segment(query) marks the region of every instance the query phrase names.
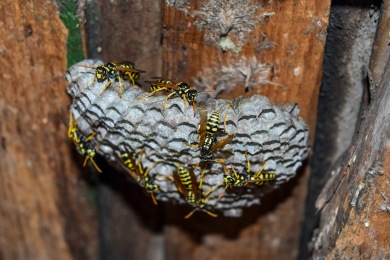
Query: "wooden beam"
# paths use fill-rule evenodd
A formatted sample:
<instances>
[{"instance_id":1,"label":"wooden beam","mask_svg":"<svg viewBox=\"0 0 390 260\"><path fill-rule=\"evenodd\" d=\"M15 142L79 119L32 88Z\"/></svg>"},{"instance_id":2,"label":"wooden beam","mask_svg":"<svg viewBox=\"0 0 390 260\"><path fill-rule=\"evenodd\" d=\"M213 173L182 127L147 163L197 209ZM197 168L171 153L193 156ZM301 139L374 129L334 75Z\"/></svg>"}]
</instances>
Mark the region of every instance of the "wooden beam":
<instances>
[{"instance_id":1,"label":"wooden beam","mask_svg":"<svg viewBox=\"0 0 390 260\"><path fill-rule=\"evenodd\" d=\"M74 146L66 137L68 116L67 106L69 103L64 76L66 69L66 41L67 31L60 20L55 2L39 0L35 1L18 1L4 0L0 5L2 12L0 19L0 65L2 69L0 76L1 85L0 96L1 121L0 126L0 234L0 256L5 259L97 259L97 225L94 213L85 196L86 190L85 183L80 182L81 168L74 164Z\"/></svg>"},{"instance_id":2,"label":"wooden beam","mask_svg":"<svg viewBox=\"0 0 390 260\"><path fill-rule=\"evenodd\" d=\"M167 1L163 4L163 73L165 77L186 81L198 88L213 89L222 98L230 98L245 95L261 94L280 104L290 102L299 103L301 115L309 125L313 142L318 96L322 73L322 63L330 5L330 1L272 1L267 3L259 1L244 1L230 5L227 1L213 1L183 1L179 3ZM234 220L221 218L213 220L195 216L186 222L181 222L172 212L167 212L169 221L176 224L166 230L167 259L185 255L189 259L208 258L219 259L236 257L249 259L278 257L280 259L291 259L297 256L301 222L303 217L303 209L307 189L308 169L307 164L299 177L262 199L263 206L250 208L241 219Z\"/></svg>"}]
</instances>

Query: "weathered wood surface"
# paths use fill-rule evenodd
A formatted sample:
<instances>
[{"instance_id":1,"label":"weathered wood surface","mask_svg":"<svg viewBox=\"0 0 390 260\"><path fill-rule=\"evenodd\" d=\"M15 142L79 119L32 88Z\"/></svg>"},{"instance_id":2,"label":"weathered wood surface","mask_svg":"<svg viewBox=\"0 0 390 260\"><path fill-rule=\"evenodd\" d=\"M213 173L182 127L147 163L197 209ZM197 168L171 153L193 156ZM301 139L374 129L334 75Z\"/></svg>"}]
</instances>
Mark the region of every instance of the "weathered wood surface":
<instances>
[{"instance_id":1,"label":"weathered wood surface","mask_svg":"<svg viewBox=\"0 0 390 260\"><path fill-rule=\"evenodd\" d=\"M390 71L388 65L386 71L375 98L365 115L365 119L360 128L358 137L343 164L334 171L332 179L326 185L317 202L317 207L321 212L321 222L314 243L314 259L320 259L348 258L353 259L388 259L390 255L390 235L389 231L390 221L389 213L390 209L390 148L389 144L390 136Z\"/></svg>"},{"instance_id":2,"label":"weathered wood surface","mask_svg":"<svg viewBox=\"0 0 390 260\"><path fill-rule=\"evenodd\" d=\"M387 62L390 57L390 49L388 48L389 44L389 37L388 33L390 29L390 22L389 24L390 16L390 1L386 0L382 1L381 10L378 26L376 34L375 43L373 47L373 52L371 57L370 66L371 71L372 75L372 84L374 85L379 84L381 78L384 74ZM372 93L375 90L370 89Z\"/></svg>"},{"instance_id":3,"label":"weathered wood surface","mask_svg":"<svg viewBox=\"0 0 390 260\"><path fill-rule=\"evenodd\" d=\"M226 98L257 93L265 95L277 103L295 102L299 104L302 116L310 127L312 141L314 136L317 102L322 70L322 61L328 20L330 1L274 1L270 3L261 2L261 6L256 12L256 16L250 16L241 21L245 26L255 23L253 18L269 13L242 40L235 34L239 29L224 27L224 21L215 21L212 13L197 15L197 11L201 10L204 4L213 2L214 6L207 9L220 8L224 1L186 1L163 6L163 75L169 78L177 78L197 86L209 85L217 91L225 83L219 81L218 75L227 76L222 72L226 69L243 80L237 82L236 87L223 92L221 97ZM308 167L302 169L303 174L281 189L262 199L264 205L247 210L241 219L212 219L197 215L186 222L181 221L178 212L167 212L167 218L170 224L166 229L166 256L170 259L256 259L265 258L292 259L297 256L300 231L307 187ZM265 80L268 84L256 84L253 73L260 64L267 64L271 69ZM220 39L231 39L238 46L241 40L241 51L234 50L222 51L218 46ZM196 26L203 18L203 25L212 23L217 24L211 29L201 30ZM250 72L243 70L250 60L256 60ZM229 11L224 17L228 23ZM249 92L244 90L250 85ZM252 5L255 1L244 4Z\"/></svg>"},{"instance_id":4,"label":"weathered wood surface","mask_svg":"<svg viewBox=\"0 0 390 260\"><path fill-rule=\"evenodd\" d=\"M86 201L84 184L80 180L80 168L69 160L74 149L66 138L67 98L64 91L63 73L65 69L65 31L58 19L54 4L47 4L40 1L31 3L5 1L2 5L3 13L1 31L1 46L5 46L1 55L2 73L1 106L3 113L1 129L3 155L0 160L1 174L1 211L3 216L0 226L3 235L0 241L1 256L6 259L13 258L96 258L96 220L90 207ZM229 65L232 60L242 57L256 58L256 62L270 65L271 69L267 79L271 84L250 88L249 93L245 93L244 83L229 93L224 93L224 97L258 93L266 95L278 103L298 102L303 116L313 131L315 124L315 113L329 6L329 1L285 2L264 3L260 11L274 13L255 26L248 36L249 41L243 42L241 53L222 52L213 44L205 44L203 32L193 26L194 18L179 10L168 6L163 2L163 29L162 40L164 49L162 59L157 34L160 23L156 22L155 26L145 25L146 21L158 21L160 16L154 2L136 3L129 7L127 2L117 1L115 5L106 3L101 5L97 17L101 18L99 48L93 49L107 60L128 59L135 61L139 67L150 72L149 76L160 75L186 80L193 84L194 76L203 69L217 65ZM251 258L276 256L287 259L296 255L307 175L307 170L305 176L296 179L284 187L283 191L270 194L262 207L256 207L247 211L244 219L212 219L198 214L186 223L182 218L189 208L178 209L166 204L164 215L161 206L153 209L156 213L142 210L146 205L125 187L125 195L104 196L104 191L100 192L101 220L105 228L112 227L102 238L110 244L102 256L110 257L113 252L118 258L132 254L135 258L145 256L146 249L164 250L161 235L152 235L165 225L164 238L167 258L190 257L244 257ZM134 12L145 24L141 25L133 21L129 30L127 17L134 19ZM146 240L139 241L127 231L132 231ZM114 241L121 242L121 250L116 253ZM200 7L191 2L188 10ZM120 198L134 198L124 204ZM113 212L111 222L103 222L110 219L109 212ZM149 16L140 15L140 11L145 13L149 12ZM109 184L115 191L119 186ZM139 249L128 251L126 247ZM128 213L120 214L121 209Z\"/></svg>"},{"instance_id":5,"label":"weathered wood surface","mask_svg":"<svg viewBox=\"0 0 390 260\"><path fill-rule=\"evenodd\" d=\"M65 91L66 85L64 74L66 67L66 40L67 32L59 18L55 1L19 1L5 0L0 3L0 64L1 68L0 109L1 113L0 134L0 259L97 259L97 224L95 215L85 196L86 186L82 179L83 172L79 164L75 164L75 149L66 136L68 116L67 107L70 101Z\"/></svg>"},{"instance_id":6,"label":"weathered wood surface","mask_svg":"<svg viewBox=\"0 0 390 260\"><path fill-rule=\"evenodd\" d=\"M122 1L97 2L97 10L87 9L87 17L95 17L99 24L87 25L90 58L102 58L106 60L130 60L135 62L138 68L148 71L142 78L161 76L186 81L196 87L202 87L198 80L206 80L205 85L222 85L216 72L221 71L221 66L227 66L229 71L240 79L233 83L234 87L222 93L220 97L227 98L258 93L268 96L277 103L296 102L301 106L301 114L309 125L313 141L322 62L328 20L330 1L275 1L268 3L262 1L254 16L249 15L239 29L225 28L210 33L196 28L194 11L202 9L202 3L210 2L221 3L225 1L161 1L161 9L156 8L155 1ZM281 189L266 196L263 205L246 210L244 217L239 219L213 218L197 213L189 220L182 219L190 208L167 204L154 207L150 204L150 199L138 193L133 184L120 184L124 179L110 169L102 175L103 184L99 189L100 220L103 225L101 231L103 242L102 250L104 258L119 259L131 256L136 259L152 257L147 252L154 249L155 255L163 255L168 259L184 259L211 258L215 259L244 257L250 259L262 257L277 257L281 259L290 259L297 255L300 225L302 220L308 173L307 166L299 176ZM229 38L236 47L224 52L217 48L218 41ZM259 85L256 77L261 65L268 68L264 80L270 84ZM240 39L240 29L252 31ZM129 234L129 230L136 232L140 240ZM242 2L251 6L261 1ZM264 20L258 23L253 21L260 17Z\"/></svg>"},{"instance_id":7,"label":"weathered wood surface","mask_svg":"<svg viewBox=\"0 0 390 260\"><path fill-rule=\"evenodd\" d=\"M141 80L162 75L161 36L161 1L149 0L137 0L131 1L119 0L117 1L87 1L84 9L86 21L85 32L89 58L99 58L105 61L124 60L129 60L135 63L137 68L147 71L141 75ZM98 165L103 167L103 173L97 181L97 196L101 242L100 250L102 259L155 259L155 255L161 255L164 245L164 238L161 232L163 225L164 217L162 204L155 206L149 196L145 195L140 187L126 178L123 172L117 172L111 167L100 161Z\"/></svg>"},{"instance_id":8,"label":"weathered wood surface","mask_svg":"<svg viewBox=\"0 0 390 260\"><path fill-rule=\"evenodd\" d=\"M362 111L367 104L368 89L367 70L368 61L372 51L379 15L380 1L348 0L333 0L332 4L323 64L324 70L319 98L316 134L311 161L311 169L308 194L305 207L305 217L302 228L300 255L300 259L307 259L312 252L311 248L313 232L319 222L319 216L315 207L315 202L325 184L331 177L331 172L334 165L341 160L352 144L360 124Z\"/></svg>"}]
</instances>

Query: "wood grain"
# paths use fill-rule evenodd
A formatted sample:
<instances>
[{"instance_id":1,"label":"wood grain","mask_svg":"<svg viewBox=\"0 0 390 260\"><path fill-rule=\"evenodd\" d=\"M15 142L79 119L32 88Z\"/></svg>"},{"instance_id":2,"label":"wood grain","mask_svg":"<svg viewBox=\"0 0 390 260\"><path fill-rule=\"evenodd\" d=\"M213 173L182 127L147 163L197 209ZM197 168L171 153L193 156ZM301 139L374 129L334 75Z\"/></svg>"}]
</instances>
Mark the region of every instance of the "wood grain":
<instances>
[{"instance_id":1,"label":"wood grain","mask_svg":"<svg viewBox=\"0 0 390 260\"><path fill-rule=\"evenodd\" d=\"M390 223L389 212L390 208L389 197L390 184L389 180L390 166L389 156L390 152L389 145L390 135L389 131L390 119L389 115L390 105L388 101L390 97L390 71L388 65L385 74L377 92L376 97L366 113L366 117L360 129L358 137L340 168L324 188L317 202L317 208L322 211L320 224L314 245L314 259L352 258L379 259L388 259L390 255L390 237L387 231Z\"/></svg>"},{"instance_id":2,"label":"wood grain","mask_svg":"<svg viewBox=\"0 0 390 260\"><path fill-rule=\"evenodd\" d=\"M161 254L164 238L161 234L164 217L161 203L156 206L152 203L151 198L136 184L125 178L125 173L116 171L111 167L101 161L99 165L103 166L103 173L96 182L99 219L99 229L101 241L101 259L154 259L155 255ZM159 1L151 0L137 0L131 1L120 0L116 1L89 1L85 10L87 19L85 35L89 35L88 42L90 58L100 58L105 61L125 60L134 61L136 68L147 71L141 75L141 81L154 76L161 76L162 67L161 48L160 40L161 36L161 7Z\"/></svg>"},{"instance_id":3,"label":"wood grain","mask_svg":"<svg viewBox=\"0 0 390 260\"><path fill-rule=\"evenodd\" d=\"M314 129L316 116L315 110L317 104L322 65L323 55L330 4L330 1L273 1L270 5L259 1L262 5L259 11L259 15L266 12L275 14L260 22L248 36L248 40L243 44L241 53L223 52L217 48L215 43L207 44L204 39L205 31L201 31L194 25L195 19L186 13L163 4L163 74L170 78L178 78L190 82L197 73L205 68L232 64L242 57L250 58L255 57L259 63L270 64L273 68L273 72L268 79L273 83L282 85L282 88L268 83L255 88L246 93L242 85L238 85L234 91L223 96L227 98L242 95L252 95L256 93L265 95L275 102L282 104L289 102L294 102L300 105L302 117L308 122L310 129ZM191 1L188 8L190 11L199 9L202 3ZM259 48L266 40L274 43L273 47L263 49Z\"/></svg>"},{"instance_id":4,"label":"wood grain","mask_svg":"<svg viewBox=\"0 0 390 260\"><path fill-rule=\"evenodd\" d=\"M229 98L245 95L261 94L280 104L290 102L299 103L302 116L308 124L311 131L311 139L313 141L319 88L321 82L323 54L329 15L330 1L286 1L258 2L262 6L256 14L275 13L262 21L247 36L239 53L228 51L224 52L217 48L218 41L205 41L205 37L210 31L202 31L195 25L197 17L195 11L203 7L200 1L185 1L186 5L174 6L163 5L163 75L170 78L176 78L196 85L194 78L204 69L233 65L242 58L251 59L255 58L257 62L269 65L272 69L267 79L270 83L251 88L246 93L244 84L239 84L227 93L223 93L222 98ZM307 181L309 172L307 163L300 176L277 191L262 199L264 205L248 210L240 220L232 220L220 218L216 221L197 216L184 223L168 213L168 217L174 224L166 233L167 259L179 259L185 255L188 259L237 259L241 258L252 259L278 257L278 259L291 259L297 256L299 235L303 212ZM272 47L262 48L266 42L270 42ZM228 36L236 43L238 42L234 35ZM228 235L235 232L233 239ZM196 232L191 226L197 226ZM207 1L217 3L222 1Z\"/></svg>"},{"instance_id":5,"label":"wood grain","mask_svg":"<svg viewBox=\"0 0 390 260\"><path fill-rule=\"evenodd\" d=\"M5 0L0 3L0 65L2 69L0 76L1 85L0 94L0 109L1 113L0 132L1 145L0 150L0 259L53 259L96 258L97 246L96 218L85 197L86 188L84 183L80 182L81 169L73 162L74 148L66 136L68 116L67 107L69 100L65 92L66 86L64 75L66 68L66 40L67 32L59 18L55 3L48 1L15 1Z\"/></svg>"}]
</instances>

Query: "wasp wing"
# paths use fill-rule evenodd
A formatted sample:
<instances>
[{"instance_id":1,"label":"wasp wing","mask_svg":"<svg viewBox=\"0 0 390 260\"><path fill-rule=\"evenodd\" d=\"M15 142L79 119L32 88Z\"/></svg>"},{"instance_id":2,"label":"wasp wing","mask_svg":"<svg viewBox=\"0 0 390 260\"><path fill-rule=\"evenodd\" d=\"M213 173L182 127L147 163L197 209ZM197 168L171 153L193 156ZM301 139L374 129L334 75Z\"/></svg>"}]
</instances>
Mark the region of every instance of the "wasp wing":
<instances>
[{"instance_id":1,"label":"wasp wing","mask_svg":"<svg viewBox=\"0 0 390 260\"><path fill-rule=\"evenodd\" d=\"M235 135L233 134L228 134L228 135L224 137L213 145L211 149L212 153L213 152L218 149L221 148L226 145L230 143L233 139Z\"/></svg>"},{"instance_id":2,"label":"wasp wing","mask_svg":"<svg viewBox=\"0 0 390 260\"><path fill-rule=\"evenodd\" d=\"M192 168L190 168L189 171L191 179L192 189L193 195L194 193L195 200L196 202L199 201L199 193L197 181L196 177Z\"/></svg>"},{"instance_id":3,"label":"wasp wing","mask_svg":"<svg viewBox=\"0 0 390 260\"><path fill-rule=\"evenodd\" d=\"M199 136L200 134L199 141L199 146L202 146L204 143L206 135L206 130L207 118L207 114L205 110L205 108L203 105L202 109L200 123L198 131Z\"/></svg>"},{"instance_id":4,"label":"wasp wing","mask_svg":"<svg viewBox=\"0 0 390 260\"><path fill-rule=\"evenodd\" d=\"M187 192L185 188L180 179L180 177L177 171L174 171L173 174L174 181L178 190L185 198L187 201L188 196Z\"/></svg>"},{"instance_id":5,"label":"wasp wing","mask_svg":"<svg viewBox=\"0 0 390 260\"><path fill-rule=\"evenodd\" d=\"M110 62L117 66L124 65L130 65L134 67L135 67L135 63L131 61L112 61L114 62Z\"/></svg>"},{"instance_id":6,"label":"wasp wing","mask_svg":"<svg viewBox=\"0 0 390 260\"><path fill-rule=\"evenodd\" d=\"M127 173L135 179L133 180L137 180L137 172L135 171L136 173L127 167L122 163L121 162L121 167L126 170ZM129 149L125 148L125 152L128 154L129 158L130 159L132 164L134 165L135 161L132 155L128 150ZM116 153L114 155L118 160L123 161L122 157L120 156Z\"/></svg>"},{"instance_id":7,"label":"wasp wing","mask_svg":"<svg viewBox=\"0 0 390 260\"><path fill-rule=\"evenodd\" d=\"M133 68L119 67L114 68L118 71L123 72L132 72L141 73L145 73L146 71L141 70Z\"/></svg>"}]
</instances>

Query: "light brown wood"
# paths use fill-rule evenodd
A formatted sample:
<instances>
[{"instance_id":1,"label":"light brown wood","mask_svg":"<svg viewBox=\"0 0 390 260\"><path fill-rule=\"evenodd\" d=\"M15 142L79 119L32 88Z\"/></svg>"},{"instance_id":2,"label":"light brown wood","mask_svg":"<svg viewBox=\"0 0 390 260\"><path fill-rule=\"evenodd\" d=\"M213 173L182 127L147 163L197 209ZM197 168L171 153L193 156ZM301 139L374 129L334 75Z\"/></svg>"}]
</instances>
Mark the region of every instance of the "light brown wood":
<instances>
[{"instance_id":1,"label":"light brown wood","mask_svg":"<svg viewBox=\"0 0 390 260\"><path fill-rule=\"evenodd\" d=\"M66 83L64 77L66 69L66 41L67 31L59 18L55 2L45 1L16 1L4 0L0 5L0 64L1 68L0 109L1 113L0 132L0 235L0 259L95 259L97 254L97 223L91 206L87 201L85 196L86 190L85 183L80 182L81 170L74 162L74 147L66 136L68 116L67 106L70 101L66 93Z\"/></svg>"},{"instance_id":2,"label":"light brown wood","mask_svg":"<svg viewBox=\"0 0 390 260\"><path fill-rule=\"evenodd\" d=\"M253 88L246 94L243 85L238 85L232 93L224 93L224 97L228 98L243 95L252 95L256 93L265 95L275 102L282 104L289 102L294 102L300 105L302 117L308 122L310 129L314 129L318 96L321 74L323 55L330 5L330 1L274 1L270 4L260 2L262 6L257 13L261 15L265 13L274 13L262 21L247 35L248 40L242 44L242 51L237 54L231 52L222 52L216 46L216 41L206 45L204 38L205 32L198 29L194 24L197 20L184 12L163 4L163 75L170 78L178 78L193 83L193 78L204 69L215 66L229 66L244 56L249 59L255 57L258 62L268 64L273 68L273 72L269 75L268 80L273 84L266 84ZM190 15L202 6L201 2L191 1L188 7ZM265 49L260 46L272 46ZM232 40L238 42L232 35Z\"/></svg>"},{"instance_id":3,"label":"light brown wood","mask_svg":"<svg viewBox=\"0 0 390 260\"><path fill-rule=\"evenodd\" d=\"M201 30L196 26L200 19L196 12L202 8L203 4L212 3L217 7L225 1L187 1L171 5L163 4L163 73L165 77L183 80L195 86L200 75L209 69L218 72L218 67L233 67L242 59L254 59L259 63L267 64L271 69L267 79L270 83L249 88L249 92L245 92L245 82L238 83L235 88L224 92L220 97L229 98L245 95L261 94L280 104L290 102L299 103L302 116L308 124L311 132L310 140L314 140L314 134L319 87L321 82L323 54L329 15L330 1L274 1L270 3L262 2L253 19L265 13L271 14L258 23L242 42L242 49L237 53L230 51L222 51L218 48L219 38L228 37L238 46L239 40L232 29L226 36L216 27L214 34L216 38L210 40L210 30ZM216 220L196 216L184 223L168 213L168 219L177 224L166 230L167 247L167 259L178 259L183 255L190 259L237 259L241 258L252 259L266 258L291 259L297 256L300 231L308 177L308 163L296 179L262 199L264 205L247 210L241 219L225 219L220 217ZM202 78L212 86L218 79L207 75ZM248 4L260 3L260 1L253 1ZM208 22L213 22L211 15ZM197 227L196 231L193 230L193 225ZM187 239L189 234L193 240Z\"/></svg>"}]
</instances>

